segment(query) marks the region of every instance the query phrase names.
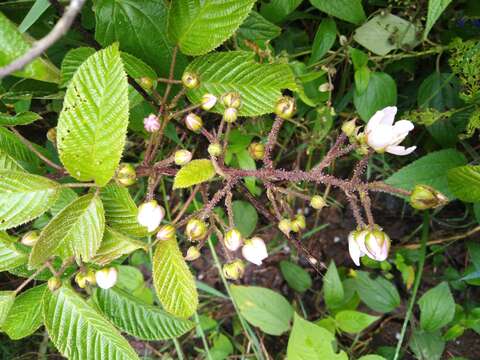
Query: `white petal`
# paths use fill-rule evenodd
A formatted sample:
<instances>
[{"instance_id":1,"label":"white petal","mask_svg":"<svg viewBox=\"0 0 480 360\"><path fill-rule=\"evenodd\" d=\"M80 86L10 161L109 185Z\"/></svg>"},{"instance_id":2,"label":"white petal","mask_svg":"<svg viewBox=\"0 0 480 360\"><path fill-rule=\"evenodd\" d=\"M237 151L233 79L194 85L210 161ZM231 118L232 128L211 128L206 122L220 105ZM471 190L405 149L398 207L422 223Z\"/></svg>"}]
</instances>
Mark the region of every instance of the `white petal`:
<instances>
[{"instance_id":1,"label":"white petal","mask_svg":"<svg viewBox=\"0 0 480 360\"><path fill-rule=\"evenodd\" d=\"M416 148L416 146L411 146L413 147L406 148L403 146L399 146L393 145L395 146L389 146L385 149L386 151L387 152L396 155L402 156L407 155L413 152Z\"/></svg>"},{"instance_id":2,"label":"white petal","mask_svg":"<svg viewBox=\"0 0 480 360\"><path fill-rule=\"evenodd\" d=\"M414 129L414 125L411 121L407 120L399 120L401 121L397 121L393 126L393 129L396 134L408 133L409 132Z\"/></svg>"},{"instance_id":3,"label":"white petal","mask_svg":"<svg viewBox=\"0 0 480 360\"><path fill-rule=\"evenodd\" d=\"M376 112L369 120L366 127L366 131L367 133L375 128L380 125L385 125L390 126L393 124L397 109L395 106L390 106L392 107L387 107L383 109Z\"/></svg>"},{"instance_id":4,"label":"white petal","mask_svg":"<svg viewBox=\"0 0 480 360\"><path fill-rule=\"evenodd\" d=\"M359 246L353 237L352 233L348 238L348 244L349 252L350 256L355 264L355 265L360 266L360 257L364 255L363 254Z\"/></svg>"},{"instance_id":5,"label":"white petal","mask_svg":"<svg viewBox=\"0 0 480 360\"><path fill-rule=\"evenodd\" d=\"M393 127L389 126L380 125L367 134L367 144L371 147L376 150L382 150L386 147L392 144L392 140L394 135L393 131Z\"/></svg>"}]
</instances>

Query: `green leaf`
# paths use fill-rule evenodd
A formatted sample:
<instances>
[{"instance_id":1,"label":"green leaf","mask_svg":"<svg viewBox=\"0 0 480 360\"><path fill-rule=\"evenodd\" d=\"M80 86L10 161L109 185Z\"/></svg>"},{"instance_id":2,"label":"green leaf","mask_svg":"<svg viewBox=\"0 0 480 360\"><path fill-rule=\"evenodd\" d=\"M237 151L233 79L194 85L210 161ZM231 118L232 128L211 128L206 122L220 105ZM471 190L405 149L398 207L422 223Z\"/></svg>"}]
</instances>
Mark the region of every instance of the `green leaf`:
<instances>
[{"instance_id":1,"label":"green leaf","mask_svg":"<svg viewBox=\"0 0 480 360\"><path fill-rule=\"evenodd\" d=\"M0 291L0 328L2 328L4 323L6 320L8 316L10 310L13 305L15 298L16 295L14 291Z\"/></svg>"},{"instance_id":2,"label":"green leaf","mask_svg":"<svg viewBox=\"0 0 480 360\"><path fill-rule=\"evenodd\" d=\"M28 260L28 255L17 243L15 238L11 237L5 232L0 232L0 272L6 271L17 267L26 264Z\"/></svg>"},{"instance_id":3,"label":"green leaf","mask_svg":"<svg viewBox=\"0 0 480 360\"><path fill-rule=\"evenodd\" d=\"M232 203L233 214L235 226L236 226L244 237L249 237L253 233L256 228L258 220L258 214L254 206L247 202L239 200L237 200Z\"/></svg>"},{"instance_id":4,"label":"green leaf","mask_svg":"<svg viewBox=\"0 0 480 360\"><path fill-rule=\"evenodd\" d=\"M105 186L113 176L118 165L124 148L128 119L128 85L117 44L99 51L90 57L82 64L74 75L68 87L57 127L57 145L61 161L72 176L81 181L93 180L100 186Z\"/></svg>"},{"instance_id":5,"label":"green leaf","mask_svg":"<svg viewBox=\"0 0 480 360\"><path fill-rule=\"evenodd\" d=\"M100 246L104 230L105 223L103 206L98 196L90 193L79 198L71 203L52 219L42 231L38 240L34 246L30 255L29 263L30 267L35 268L40 266L53 255L57 255L64 259L74 256L78 260L86 262L93 258L97 250Z\"/></svg>"},{"instance_id":6,"label":"green leaf","mask_svg":"<svg viewBox=\"0 0 480 360\"><path fill-rule=\"evenodd\" d=\"M22 34L26 31L36 22L37 22L42 15L48 8L52 4L47 0L35 0L33 5L28 12L18 27L18 29Z\"/></svg>"},{"instance_id":7,"label":"green leaf","mask_svg":"<svg viewBox=\"0 0 480 360\"><path fill-rule=\"evenodd\" d=\"M177 189L190 187L194 185L202 183L207 181L214 177L216 173L213 165L211 161L207 159L198 159L190 162L181 168L177 173L174 179L173 189Z\"/></svg>"},{"instance_id":8,"label":"green leaf","mask_svg":"<svg viewBox=\"0 0 480 360\"><path fill-rule=\"evenodd\" d=\"M378 55L383 56L396 49L407 48L411 49L420 43L417 37L417 29L414 24L397 16L390 14L379 14L370 19L367 23L356 29L354 36L354 40L367 49Z\"/></svg>"},{"instance_id":9,"label":"green leaf","mask_svg":"<svg viewBox=\"0 0 480 360\"><path fill-rule=\"evenodd\" d=\"M41 215L53 205L59 196L60 186L55 182L43 177L26 173L22 171L6 170L0 170L0 230L12 228L25 223L34 219Z\"/></svg>"},{"instance_id":10,"label":"green leaf","mask_svg":"<svg viewBox=\"0 0 480 360\"><path fill-rule=\"evenodd\" d=\"M190 321L183 319L176 318L157 307L148 305L133 296L128 292L117 287L107 290L97 289L95 293L95 300L102 312L119 328L123 331L142 340L164 340L179 337L191 329L195 325Z\"/></svg>"},{"instance_id":11,"label":"green leaf","mask_svg":"<svg viewBox=\"0 0 480 360\"><path fill-rule=\"evenodd\" d=\"M303 0L272 0L267 3L262 2L261 9L261 14L267 19L275 23L279 23L285 19L289 15L301 4Z\"/></svg>"},{"instance_id":12,"label":"green leaf","mask_svg":"<svg viewBox=\"0 0 480 360\"><path fill-rule=\"evenodd\" d=\"M43 323L42 308L43 303L42 299L47 288L45 284L43 284L29 289L17 296L3 325L2 329L11 339L16 340L29 336L35 332Z\"/></svg>"},{"instance_id":13,"label":"green leaf","mask_svg":"<svg viewBox=\"0 0 480 360\"><path fill-rule=\"evenodd\" d=\"M192 103L200 103L201 97L207 92L219 97L228 92L238 92L242 99L242 105L239 111L239 116L254 116L273 112L275 104L282 94L281 89L288 89L295 91L297 87L292 71L287 64L260 64L255 61L253 52L237 51L213 53L196 59L185 69L197 74L200 78L200 87L188 91L187 96ZM218 101L212 111L223 114L224 106Z\"/></svg>"},{"instance_id":14,"label":"green leaf","mask_svg":"<svg viewBox=\"0 0 480 360\"><path fill-rule=\"evenodd\" d=\"M51 340L62 355L71 360L140 360L135 352L114 326L103 317L97 310L92 307L79 295L67 285L63 285L60 289L54 292L46 291L44 297L43 313L45 325Z\"/></svg>"},{"instance_id":15,"label":"green leaf","mask_svg":"<svg viewBox=\"0 0 480 360\"><path fill-rule=\"evenodd\" d=\"M24 170L20 164L13 158L7 153L0 149L0 169L9 170L20 171L24 171Z\"/></svg>"},{"instance_id":16,"label":"green leaf","mask_svg":"<svg viewBox=\"0 0 480 360\"><path fill-rule=\"evenodd\" d=\"M37 120L41 118L41 116L33 112L27 111L25 112L17 113L16 115L12 115L0 113L0 126L7 126L26 125L32 123Z\"/></svg>"},{"instance_id":17,"label":"green leaf","mask_svg":"<svg viewBox=\"0 0 480 360\"><path fill-rule=\"evenodd\" d=\"M73 189L69 188L62 188L60 192L60 194L57 200L53 206L49 210L53 217L54 216L55 216L71 203L78 198L77 194Z\"/></svg>"},{"instance_id":18,"label":"green leaf","mask_svg":"<svg viewBox=\"0 0 480 360\"><path fill-rule=\"evenodd\" d=\"M104 205L106 222L115 230L130 236L137 237L143 237L148 235L146 228L140 225L137 220L138 209L127 188L114 184L110 184L101 189L100 196Z\"/></svg>"},{"instance_id":19,"label":"green leaf","mask_svg":"<svg viewBox=\"0 0 480 360\"><path fill-rule=\"evenodd\" d=\"M358 293L362 301L373 310L383 313L390 312L400 305L400 296L395 286L384 278L380 276L372 280L367 272L359 271L356 273L355 284Z\"/></svg>"},{"instance_id":20,"label":"green leaf","mask_svg":"<svg viewBox=\"0 0 480 360\"><path fill-rule=\"evenodd\" d=\"M255 11L251 11L249 15L239 28L237 32L237 38L240 44L247 39L254 42L270 40L279 36L281 32L281 28L265 19L265 18Z\"/></svg>"},{"instance_id":21,"label":"green leaf","mask_svg":"<svg viewBox=\"0 0 480 360\"><path fill-rule=\"evenodd\" d=\"M420 184L430 185L452 200L455 198L454 194L449 190L447 176L449 170L459 166L465 165L467 161L464 155L460 152L453 149L446 149L430 153L404 167L385 180L387 184L407 190L412 190L415 185Z\"/></svg>"},{"instance_id":22,"label":"green leaf","mask_svg":"<svg viewBox=\"0 0 480 360\"><path fill-rule=\"evenodd\" d=\"M395 105L397 101L397 89L395 81L391 76L385 73L377 72L372 72L370 74L367 88L361 93L356 89L354 92L354 104L356 109L362 120L366 122L373 116L375 112L389 106Z\"/></svg>"},{"instance_id":23,"label":"green leaf","mask_svg":"<svg viewBox=\"0 0 480 360\"><path fill-rule=\"evenodd\" d=\"M416 359L423 360L440 360L442 356L445 346L445 342L442 338L440 332L432 333L426 332L419 330L415 330L412 335L410 339L409 346L415 355Z\"/></svg>"},{"instance_id":24,"label":"green leaf","mask_svg":"<svg viewBox=\"0 0 480 360\"><path fill-rule=\"evenodd\" d=\"M102 241L100 246L92 260L95 263L101 265L107 265L114 260L124 255L128 255L136 250L141 249L147 251L148 247L144 242L132 239L127 236L108 227L106 227L104 232Z\"/></svg>"},{"instance_id":25,"label":"green leaf","mask_svg":"<svg viewBox=\"0 0 480 360\"><path fill-rule=\"evenodd\" d=\"M362 0L334 0L336 1L328 0L310 0L313 6L326 13L330 15L351 23L355 24L359 24L365 21L366 17L361 1Z\"/></svg>"},{"instance_id":26,"label":"green leaf","mask_svg":"<svg viewBox=\"0 0 480 360\"><path fill-rule=\"evenodd\" d=\"M61 68L61 78L60 82L59 87L63 88L68 86L74 75L83 62L84 62L91 56L95 53L95 49L90 47L78 47L67 52L65 56L62 61Z\"/></svg>"},{"instance_id":27,"label":"green leaf","mask_svg":"<svg viewBox=\"0 0 480 360\"><path fill-rule=\"evenodd\" d=\"M287 356L289 360L319 360L323 359L334 360L348 360L347 354L343 351L337 352L334 347L335 343L335 336L327 330L311 322L305 320L296 314L295 313L293 328L288 341Z\"/></svg>"},{"instance_id":28,"label":"green leaf","mask_svg":"<svg viewBox=\"0 0 480 360\"><path fill-rule=\"evenodd\" d=\"M121 57L124 64L126 73L134 79L138 79L142 77L147 77L154 81L158 78L156 72L147 64L138 58L132 55L125 52L121 52Z\"/></svg>"},{"instance_id":29,"label":"green leaf","mask_svg":"<svg viewBox=\"0 0 480 360\"><path fill-rule=\"evenodd\" d=\"M368 354L370 355L365 355L358 359L359 360L387 360L383 357L375 354Z\"/></svg>"},{"instance_id":30,"label":"green leaf","mask_svg":"<svg viewBox=\"0 0 480 360\"><path fill-rule=\"evenodd\" d=\"M434 72L424 79L418 89L417 100L418 106L422 109L434 108L439 111L446 111L449 109L457 107L460 103L458 94L460 90L458 83L458 81L452 73L444 73Z\"/></svg>"},{"instance_id":31,"label":"green leaf","mask_svg":"<svg viewBox=\"0 0 480 360\"><path fill-rule=\"evenodd\" d=\"M38 157L25 145L9 130L0 126L0 152L5 154L10 158L16 161L36 165L39 163Z\"/></svg>"},{"instance_id":32,"label":"green leaf","mask_svg":"<svg viewBox=\"0 0 480 360\"><path fill-rule=\"evenodd\" d=\"M355 85L355 89L358 94L361 95L368 87L369 82L370 78L370 71L368 67L364 66L355 71L354 75Z\"/></svg>"},{"instance_id":33,"label":"green leaf","mask_svg":"<svg viewBox=\"0 0 480 360\"><path fill-rule=\"evenodd\" d=\"M198 295L194 279L178 247L176 239L159 242L155 250L153 261L153 281L157 295L164 309L175 316L183 318L187 318L191 316L196 312L198 305Z\"/></svg>"},{"instance_id":34,"label":"green leaf","mask_svg":"<svg viewBox=\"0 0 480 360\"><path fill-rule=\"evenodd\" d=\"M267 288L252 286L242 286L232 285L231 290L232 296L239 309L242 316L251 324L258 327L264 332L270 335L274 335L278 336L289 330L291 321L293 314L293 308L283 296Z\"/></svg>"},{"instance_id":35,"label":"green leaf","mask_svg":"<svg viewBox=\"0 0 480 360\"><path fill-rule=\"evenodd\" d=\"M31 47L31 40L25 35L20 33L16 25L7 18L4 14L0 12L0 67L3 67L25 54ZM16 72L12 75L48 82L57 83L59 82L59 71L52 63L42 58L37 58L22 70Z\"/></svg>"},{"instance_id":36,"label":"green leaf","mask_svg":"<svg viewBox=\"0 0 480 360\"><path fill-rule=\"evenodd\" d=\"M170 37L179 47L183 54L196 56L205 54L216 48L231 36L238 28L248 15L256 0L178 0L172 2L169 13L168 22L168 33Z\"/></svg>"},{"instance_id":37,"label":"green leaf","mask_svg":"<svg viewBox=\"0 0 480 360\"><path fill-rule=\"evenodd\" d=\"M447 175L448 181L448 186L450 191L458 198L463 201L470 202L475 202L480 201L480 166L475 166L467 165L454 168L449 170Z\"/></svg>"},{"instance_id":38,"label":"green leaf","mask_svg":"<svg viewBox=\"0 0 480 360\"><path fill-rule=\"evenodd\" d=\"M428 6L428 10L427 19L423 36L425 40L426 39L431 29L440 16L448 6L452 0L429 0Z\"/></svg>"},{"instance_id":39,"label":"green leaf","mask_svg":"<svg viewBox=\"0 0 480 360\"><path fill-rule=\"evenodd\" d=\"M455 302L451 293L448 285L446 282L442 282L422 295L418 302L420 309L420 325L423 330L430 332L438 330L453 320L455 313Z\"/></svg>"},{"instance_id":40,"label":"green leaf","mask_svg":"<svg viewBox=\"0 0 480 360\"><path fill-rule=\"evenodd\" d=\"M331 48L335 42L336 38L337 32L336 24L334 20L330 18L323 19L318 28L312 45L312 52L308 62L308 64L313 64L321 59Z\"/></svg>"},{"instance_id":41,"label":"green leaf","mask_svg":"<svg viewBox=\"0 0 480 360\"><path fill-rule=\"evenodd\" d=\"M325 275L323 279L323 290L324 298L327 308L330 310L337 308L343 304L345 294L343 286L335 264L332 260L329 266Z\"/></svg>"},{"instance_id":42,"label":"green leaf","mask_svg":"<svg viewBox=\"0 0 480 360\"><path fill-rule=\"evenodd\" d=\"M310 274L305 270L301 267L296 264L285 260L280 261L280 268L283 276L291 288L301 293L304 292L312 287L312 280Z\"/></svg>"},{"instance_id":43,"label":"green leaf","mask_svg":"<svg viewBox=\"0 0 480 360\"><path fill-rule=\"evenodd\" d=\"M335 319L339 328L343 331L348 333L355 334L360 332L364 330L380 318L380 317L371 315L364 313L356 311L350 310L344 310L339 312L335 315Z\"/></svg>"},{"instance_id":44,"label":"green leaf","mask_svg":"<svg viewBox=\"0 0 480 360\"><path fill-rule=\"evenodd\" d=\"M353 64L355 70L359 70L359 69L368 65L368 62L369 58L367 54L361 50L357 49L358 48L349 47L349 54Z\"/></svg>"}]
</instances>

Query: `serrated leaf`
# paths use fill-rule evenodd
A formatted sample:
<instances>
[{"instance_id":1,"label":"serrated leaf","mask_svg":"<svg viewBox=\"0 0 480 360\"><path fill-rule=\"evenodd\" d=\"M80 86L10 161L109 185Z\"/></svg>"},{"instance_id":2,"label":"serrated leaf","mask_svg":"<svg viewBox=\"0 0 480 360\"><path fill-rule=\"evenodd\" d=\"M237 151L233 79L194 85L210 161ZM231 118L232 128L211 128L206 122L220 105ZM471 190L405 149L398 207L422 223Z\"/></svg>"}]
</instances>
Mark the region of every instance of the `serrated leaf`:
<instances>
[{"instance_id":1,"label":"serrated leaf","mask_svg":"<svg viewBox=\"0 0 480 360\"><path fill-rule=\"evenodd\" d=\"M57 145L61 161L72 177L82 181L94 180L100 186L105 186L113 176L118 165L124 148L128 118L128 84L118 48L116 44L94 54L83 63L74 75L68 87L57 127Z\"/></svg>"},{"instance_id":2,"label":"serrated leaf","mask_svg":"<svg viewBox=\"0 0 480 360\"><path fill-rule=\"evenodd\" d=\"M28 111L24 112L22 112L15 115L11 115L2 113L0 113L0 126L7 126L26 125L32 123L37 120L41 118L41 116L36 113Z\"/></svg>"},{"instance_id":3,"label":"serrated leaf","mask_svg":"<svg viewBox=\"0 0 480 360\"><path fill-rule=\"evenodd\" d=\"M144 303L126 291L117 287L107 290L98 289L95 293L95 300L102 312L119 328L123 331L142 340L164 340L179 337L191 329L195 325L191 321L177 318L167 313L157 306L152 306Z\"/></svg>"},{"instance_id":4,"label":"serrated leaf","mask_svg":"<svg viewBox=\"0 0 480 360\"><path fill-rule=\"evenodd\" d=\"M7 128L0 127L0 151L8 155L13 160L27 163L38 164L39 160L37 156L20 141L11 131L6 129Z\"/></svg>"},{"instance_id":5,"label":"serrated leaf","mask_svg":"<svg viewBox=\"0 0 480 360\"><path fill-rule=\"evenodd\" d=\"M5 232L0 232L0 272L10 270L22 265L26 264L28 260L28 256L27 252L20 248L16 243L15 239L11 237Z\"/></svg>"},{"instance_id":6,"label":"serrated leaf","mask_svg":"<svg viewBox=\"0 0 480 360\"><path fill-rule=\"evenodd\" d=\"M242 99L242 105L239 110L239 116L255 116L273 112L276 103L282 94L281 90L286 89L297 91L297 86L292 72L288 64L261 64L254 61L254 52L237 51L213 53L196 59L185 70L198 74L200 81L200 86L187 92L187 96L192 103L200 103L201 97L207 92L219 97L228 92L238 92ZM223 114L224 106L218 101L217 105L211 110Z\"/></svg>"},{"instance_id":7,"label":"serrated leaf","mask_svg":"<svg viewBox=\"0 0 480 360\"><path fill-rule=\"evenodd\" d=\"M55 182L37 175L28 174L22 171L6 170L4 169L0 171L0 230L8 229L23 224L36 218L45 212L54 204L58 197L60 189L59 184Z\"/></svg>"},{"instance_id":8,"label":"serrated leaf","mask_svg":"<svg viewBox=\"0 0 480 360\"><path fill-rule=\"evenodd\" d=\"M196 56L206 54L220 45L232 35L238 28L248 15L256 0L178 0L171 3L168 20L168 32L169 36L179 47L183 54Z\"/></svg>"},{"instance_id":9,"label":"serrated leaf","mask_svg":"<svg viewBox=\"0 0 480 360\"><path fill-rule=\"evenodd\" d=\"M173 189L186 188L209 180L215 176L215 170L211 161L206 159L197 159L199 160L194 160L189 163L181 168L177 173L174 179Z\"/></svg>"},{"instance_id":10,"label":"serrated leaf","mask_svg":"<svg viewBox=\"0 0 480 360\"><path fill-rule=\"evenodd\" d=\"M44 284L29 289L17 296L5 321L2 327L2 329L11 339L16 340L26 337L34 333L41 325L43 321L42 308L43 303L42 299L47 288L48 287Z\"/></svg>"},{"instance_id":11,"label":"serrated leaf","mask_svg":"<svg viewBox=\"0 0 480 360\"><path fill-rule=\"evenodd\" d=\"M38 240L34 246L30 255L29 263L30 267L35 268L40 266L53 255L57 255L64 259L74 256L78 259L87 262L93 257L100 246L104 230L105 223L103 206L98 196L91 194L87 194L74 201L53 218L42 231Z\"/></svg>"},{"instance_id":12,"label":"serrated leaf","mask_svg":"<svg viewBox=\"0 0 480 360\"><path fill-rule=\"evenodd\" d=\"M0 169L12 170L17 171L22 171L24 170L20 164L13 158L7 153L0 149Z\"/></svg>"},{"instance_id":13,"label":"serrated leaf","mask_svg":"<svg viewBox=\"0 0 480 360\"><path fill-rule=\"evenodd\" d=\"M127 188L114 184L110 184L103 188L102 189L100 195L104 206L106 222L115 230L134 237L143 237L148 235L146 228L140 225L137 220L138 209Z\"/></svg>"},{"instance_id":14,"label":"serrated leaf","mask_svg":"<svg viewBox=\"0 0 480 360\"><path fill-rule=\"evenodd\" d=\"M63 285L60 289L54 292L46 291L43 300L43 311L44 321L50 338L59 352L70 360L140 360L135 352L114 326L103 317L97 310L92 307L73 290L67 285Z\"/></svg>"},{"instance_id":15,"label":"serrated leaf","mask_svg":"<svg viewBox=\"0 0 480 360\"><path fill-rule=\"evenodd\" d=\"M326 13L330 15L351 23L355 24L359 24L363 22L366 18L366 16L362 4L362 0L310 0L313 6Z\"/></svg>"},{"instance_id":16,"label":"serrated leaf","mask_svg":"<svg viewBox=\"0 0 480 360\"><path fill-rule=\"evenodd\" d=\"M194 279L178 247L176 239L159 242L155 250L153 261L153 280L157 296L166 311L178 317L187 318L191 316L196 312L198 305L198 295Z\"/></svg>"},{"instance_id":17,"label":"serrated leaf","mask_svg":"<svg viewBox=\"0 0 480 360\"><path fill-rule=\"evenodd\" d=\"M245 20L240 26L237 32L238 41L241 43L241 41L247 39L251 41L263 41L270 40L280 35L281 31L281 28L265 19L262 15L255 11L251 11L249 15Z\"/></svg>"},{"instance_id":18,"label":"serrated leaf","mask_svg":"<svg viewBox=\"0 0 480 360\"><path fill-rule=\"evenodd\" d=\"M62 188L60 192L60 194L57 200L54 205L50 208L50 213L54 216L55 216L71 203L78 198L77 194L73 189L69 188Z\"/></svg>"},{"instance_id":19,"label":"serrated leaf","mask_svg":"<svg viewBox=\"0 0 480 360\"><path fill-rule=\"evenodd\" d=\"M15 295L16 295L14 291L0 291L0 328L2 327L6 319L13 304L15 299Z\"/></svg>"},{"instance_id":20,"label":"serrated leaf","mask_svg":"<svg viewBox=\"0 0 480 360\"><path fill-rule=\"evenodd\" d=\"M475 202L480 201L480 166L466 165L449 169L447 177L449 190L459 199L466 202Z\"/></svg>"},{"instance_id":21,"label":"serrated leaf","mask_svg":"<svg viewBox=\"0 0 480 360\"><path fill-rule=\"evenodd\" d=\"M80 47L68 51L62 61L61 68L61 80L59 86L62 88L67 86L82 63L89 57L95 53L95 49L91 47Z\"/></svg>"},{"instance_id":22,"label":"serrated leaf","mask_svg":"<svg viewBox=\"0 0 480 360\"><path fill-rule=\"evenodd\" d=\"M23 55L31 48L31 40L19 32L16 25L7 18L4 14L0 12L0 67L5 66ZM58 83L59 79L59 71L52 63L42 58L37 58L21 70L14 73L15 76L23 77L47 82Z\"/></svg>"},{"instance_id":23,"label":"serrated leaf","mask_svg":"<svg viewBox=\"0 0 480 360\"><path fill-rule=\"evenodd\" d=\"M95 256L91 261L100 265L106 265L120 257L131 253L138 249L142 249L146 251L148 247L146 243L133 239L108 227L106 227L104 232L102 241L100 247L97 251Z\"/></svg>"}]
</instances>

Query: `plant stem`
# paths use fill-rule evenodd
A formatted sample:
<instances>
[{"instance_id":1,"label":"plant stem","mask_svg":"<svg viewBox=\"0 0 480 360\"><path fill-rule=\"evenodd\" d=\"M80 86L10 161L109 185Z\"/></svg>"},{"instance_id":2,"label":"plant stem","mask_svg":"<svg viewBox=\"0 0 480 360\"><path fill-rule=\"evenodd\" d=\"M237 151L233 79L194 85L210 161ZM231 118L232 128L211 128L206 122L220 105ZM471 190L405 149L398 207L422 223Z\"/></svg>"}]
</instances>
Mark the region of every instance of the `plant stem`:
<instances>
[{"instance_id":1,"label":"plant stem","mask_svg":"<svg viewBox=\"0 0 480 360\"><path fill-rule=\"evenodd\" d=\"M213 360L209 351L209 348L208 343L206 339L205 334L201 326L199 317L197 311L194 315L196 324L197 326L197 330L200 334L204 348L206 352L206 358L209 360Z\"/></svg>"},{"instance_id":2,"label":"plant stem","mask_svg":"<svg viewBox=\"0 0 480 360\"><path fill-rule=\"evenodd\" d=\"M180 360L184 360L184 355L181 346L179 342L176 338L173 338L172 340L175 346L177 354L178 359Z\"/></svg>"},{"instance_id":3,"label":"plant stem","mask_svg":"<svg viewBox=\"0 0 480 360\"><path fill-rule=\"evenodd\" d=\"M429 215L428 211L424 211L424 216L422 232L420 254L420 259L419 259L417 275L415 279L412 295L402 327L400 337L398 341L395 353L393 360L398 360L399 358L402 345L406 332L409 321L412 314L414 305L415 305L416 297L421 280L425 263L427 242L429 235Z\"/></svg>"},{"instance_id":4,"label":"plant stem","mask_svg":"<svg viewBox=\"0 0 480 360\"><path fill-rule=\"evenodd\" d=\"M67 188L74 188L91 187L98 187L98 185L94 183L66 183L61 185L61 186Z\"/></svg>"}]
</instances>

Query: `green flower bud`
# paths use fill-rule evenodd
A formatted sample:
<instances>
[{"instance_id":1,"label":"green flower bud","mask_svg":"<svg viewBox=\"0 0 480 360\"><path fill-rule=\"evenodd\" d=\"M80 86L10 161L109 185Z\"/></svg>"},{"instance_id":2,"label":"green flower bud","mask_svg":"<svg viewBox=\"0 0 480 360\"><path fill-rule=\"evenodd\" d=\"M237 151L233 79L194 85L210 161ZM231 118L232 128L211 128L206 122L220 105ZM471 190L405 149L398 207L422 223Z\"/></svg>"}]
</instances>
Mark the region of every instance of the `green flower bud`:
<instances>
[{"instance_id":1,"label":"green flower bud","mask_svg":"<svg viewBox=\"0 0 480 360\"><path fill-rule=\"evenodd\" d=\"M245 267L244 262L238 259L226 264L224 264L223 269L223 273L226 278L232 280L237 280L243 277L245 271Z\"/></svg>"},{"instance_id":2,"label":"green flower bud","mask_svg":"<svg viewBox=\"0 0 480 360\"><path fill-rule=\"evenodd\" d=\"M233 123L237 120L238 114L238 112L236 108L229 107L231 108L228 108L224 111L223 118L227 123Z\"/></svg>"},{"instance_id":3,"label":"green flower bud","mask_svg":"<svg viewBox=\"0 0 480 360\"><path fill-rule=\"evenodd\" d=\"M222 102L226 108L233 108L237 109L240 108L241 104L241 97L239 93L235 92L230 92L228 93L223 95L222 98Z\"/></svg>"},{"instance_id":4,"label":"green flower bud","mask_svg":"<svg viewBox=\"0 0 480 360\"><path fill-rule=\"evenodd\" d=\"M32 230L23 235L20 242L24 245L31 247L33 247L38 240L40 235L38 230Z\"/></svg>"},{"instance_id":5,"label":"green flower bud","mask_svg":"<svg viewBox=\"0 0 480 360\"><path fill-rule=\"evenodd\" d=\"M334 87L333 86L331 83L326 82L326 83L321 84L318 89L319 89L320 92L327 92L332 91Z\"/></svg>"},{"instance_id":6,"label":"green flower bud","mask_svg":"<svg viewBox=\"0 0 480 360\"><path fill-rule=\"evenodd\" d=\"M429 186L425 185L416 185L412 192L409 200L412 207L419 210L424 210L434 208L445 205L449 201L447 197L433 188Z\"/></svg>"},{"instance_id":7,"label":"green flower bud","mask_svg":"<svg viewBox=\"0 0 480 360\"><path fill-rule=\"evenodd\" d=\"M235 228L234 228L226 232L224 239L225 246L228 250L232 251L236 251L241 246L243 241L243 237L239 230Z\"/></svg>"},{"instance_id":8,"label":"green flower bud","mask_svg":"<svg viewBox=\"0 0 480 360\"><path fill-rule=\"evenodd\" d=\"M206 223L201 220L194 218L193 218L188 221L186 228L185 233L187 237L190 241L198 241L205 237L207 233L207 227Z\"/></svg>"},{"instance_id":9,"label":"green flower bud","mask_svg":"<svg viewBox=\"0 0 480 360\"><path fill-rule=\"evenodd\" d=\"M176 229L173 225L167 224L169 225L165 225L160 228L156 236L158 240L163 241L174 239L176 235Z\"/></svg>"},{"instance_id":10,"label":"green flower bud","mask_svg":"<svg viewBox=\"0 0 480 360\"><path fill-rule=\"evenodd\" d=\"M281 118L285 119L289 119L294 115L296 111L296 106L295 101L292 97L286 96L282 96L277 102L274 109L274 113Z\"/></svg>"},{"instance_id":11,"label":"green flower bud","mask_svg":"<svg viewBox=\"0 0 480 360\"><path fill-rule=\"evenodd\" d=\"M212 156L218 157L218 156L222 155L223 150L221 145L218 143L213 143L208 146L208 153Z\"/></svg>"},{"instance_id":12,"label":"green flower bud","mask_svg":"<svg viewBox=\"0 0 480 360\"><path fill-rule=\"evenodd\" d=\"M304 216L300 214L297 214L295 218L291 221L291 230L294 232L298 232L305 229L306 227L306 220Z\"/></svg>"},{"instance_id":13,"label":"green flower bud","mask_svg":"<svg viewBox=\"0 0 480 360\"><path fill-rule=\"evenodd\" d=\"M356 121L357 120L353 119L352 120L344 122L342 125L341 129L344 134L349 137L354 135L356 132Z\"/></svg>"},{"instance_id":14,"label":"green flower bud","mask_svg":"<svg viewBox=\"0 0 480 360\"><path fill-rule=\"evenodd\" d=\"M200 131L203 126L203 122L201 117L193 113L189 113L186 117L185 120L185 124L188 129L192 131L197 133L200 132Z\"/></svg>"},{"instance_id":15,"label":"green flower bud","mask_svg":"<svg viewBox=\"0 0 480 360\"><path fill-rule=\"evenodd\" d=\"M136 173L135 169L133 165L128 163L121 163L117 171L115 179L118 184L125 186L130 186L136 183Z\"/></svg>"},{"instance_id":16,"label":"green flower bud","mask_svg":"<svg viewBox=\"0 0 480 360\"><path fill-rule=\"evenodd\" d=\"M52 277L48 280L47 285L49 289L49 290L53 292L60 288L62 285L62 281L57 277Z\"/></svg>"},{"instance_id":17,"label":"green flower bud","mask_svg":"<svg viewBox=\"0 0 480 360\"><path fill-rule=\"evenodd\" d=\"M197 259L201 256L201 254L198 248L194 246L190 246L187 251L185 258L186 261L193 261Z\"/></svg>"},{"instance_id":18,"label":"green flower bud","mask_svg":"<svg viewBox=\"0 0 480 360\"><path fill-rule=\"evenodd\" d=\"M84 288L88 285L95 285L96 283L95 273L93 270L89 269L85 272L78 272L75 277L75 281L79 287L83 289Z\"/></svg>"},{"instance_id":19,"label":"green flower bud","mask_svg":"<svg viewBox=\"0 0 480 360\"><path fill-rule=\"evenodd\" d=\"M192 157L192 153L190 151L182 149L175 152L174 157L174 161L176 165L183 166L187 164L191 161Z\"/></svg>"},{"instance_id":20,"label":"green flower bud","mask_svg":"<svg viewBox=\"0 0 480 360\"><path fill-rule=\"evenodd\" d=\"M261 160L264 158L265 154L265 147L263 144L256 142L254 142L250 144L248 148L249 153L254 160Z\"/></svg>"},{"instance_id":21,"label":"green flower bud","mask_svg":"<svg viewBox=\"0 0 480 360\"><path fill-rule=\"evenodd\" d=\"M151 90L154 84L152 79L148 77L141 77L141 78L137 80L137 81L142 88L146 90Z\"/></svg>"},{"instance_id":22,"label":"green flower bud","mask_svg":"<svg viewBox=\"0 0 480 360\"><path fill-rule=\"evenodd\" d=\"M287 237L292 230L291 223L291 222L289 219L283 219L278 223L278 227Z\"/></svg>"},{"instance_id":23,"label":"green flower bud","mask_svg":"<svg viewBox=\"0 0 480 360\"><path fill-rule=\"evenodd\" d=\"M54 144L56 144L57 134L56 126L48 130L46 136L48 140Z\"/></svg>"},{"instance_id":24,"label":"green flower bud","mask_svg":"<svg viewBox=\"0 0 480 360\"><path fill-rule=\"evenodd\" d=\"M193 89L199 86L200 84L199 78L198 77L195 73L189 72L184 72L184 73L181 80L184 86L189 89Z\"/></svg>"},{"instance_id":25,"label":"green flower bud","mask_svg":"<svg viewBox=\"0 0 480 360\"><path fill-rule=\"evenodd\" d=\"M318 210L321 209L327 205L326 202L323 197L318 195L314 195L311 199L310 202L310 206L313 208Z\"/></svg>"}]
</instances>

